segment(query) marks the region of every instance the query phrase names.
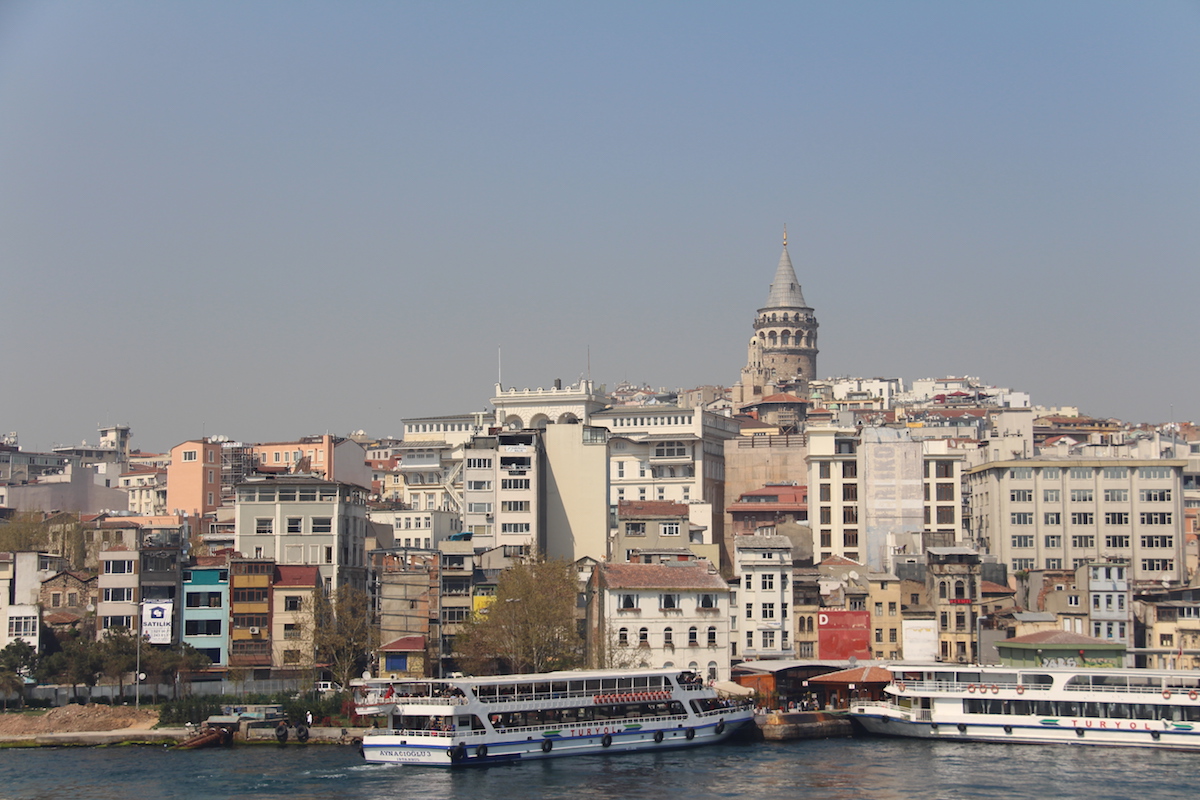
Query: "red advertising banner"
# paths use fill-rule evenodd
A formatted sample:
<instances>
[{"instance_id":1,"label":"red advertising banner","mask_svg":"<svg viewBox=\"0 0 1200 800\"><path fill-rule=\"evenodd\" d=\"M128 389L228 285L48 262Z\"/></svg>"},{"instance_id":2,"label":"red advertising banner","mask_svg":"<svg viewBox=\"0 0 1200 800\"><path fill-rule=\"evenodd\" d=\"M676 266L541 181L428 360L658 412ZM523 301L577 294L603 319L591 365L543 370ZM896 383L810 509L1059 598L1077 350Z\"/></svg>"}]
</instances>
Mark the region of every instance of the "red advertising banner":
<instances>
[{"instance_id":1,"label":"red advertising banner","mask_svg":"<svg viewBox=\"0 0 1200 800\"><path fill-rule=\"evenodd\" d=\"M860 659L872 659L870 617L869 611L822 610L818 615L818 657L823 660L828 659L844 660L853 657Z\"/></svg>"}]
</instances>

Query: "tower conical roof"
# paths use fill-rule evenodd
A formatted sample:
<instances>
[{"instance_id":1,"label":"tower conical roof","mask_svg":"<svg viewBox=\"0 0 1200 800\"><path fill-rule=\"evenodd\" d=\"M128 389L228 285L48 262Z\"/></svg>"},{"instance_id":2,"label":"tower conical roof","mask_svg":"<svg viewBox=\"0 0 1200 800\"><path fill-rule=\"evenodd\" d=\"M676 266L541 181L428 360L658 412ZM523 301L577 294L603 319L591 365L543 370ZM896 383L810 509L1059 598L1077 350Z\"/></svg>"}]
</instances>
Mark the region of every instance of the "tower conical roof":
<instances>
[{"instance_id":1,"label":"tower conical roof","mask_svg":"<svg viewBox=\"0 0 1200 800\"><path fill-rule=\"evenodd\" d=\"M779 262L775 276L770 288L769 294L764 308L796 307L808 308L804 298L785 243Z\"/></svg>"}]
</instances>

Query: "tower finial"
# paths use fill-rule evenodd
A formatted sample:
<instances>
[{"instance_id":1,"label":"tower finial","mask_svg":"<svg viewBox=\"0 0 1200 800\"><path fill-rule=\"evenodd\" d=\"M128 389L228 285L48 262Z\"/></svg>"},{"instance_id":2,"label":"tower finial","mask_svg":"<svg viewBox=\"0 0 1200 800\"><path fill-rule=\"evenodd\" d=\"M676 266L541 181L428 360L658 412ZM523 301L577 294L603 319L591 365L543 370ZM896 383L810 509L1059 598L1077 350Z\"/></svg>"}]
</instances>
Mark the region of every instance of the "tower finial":
<instances>
[{"instance_id":1,"label":"tower finial","mask_svg":"<svg viewBox=\"0 0 1200 800\"><path fill-rule=\"evenodd\" d=\"M786 249L787 243L787 235L786 222L783 227L783 245Z\"/></svg>"}]
</instances>

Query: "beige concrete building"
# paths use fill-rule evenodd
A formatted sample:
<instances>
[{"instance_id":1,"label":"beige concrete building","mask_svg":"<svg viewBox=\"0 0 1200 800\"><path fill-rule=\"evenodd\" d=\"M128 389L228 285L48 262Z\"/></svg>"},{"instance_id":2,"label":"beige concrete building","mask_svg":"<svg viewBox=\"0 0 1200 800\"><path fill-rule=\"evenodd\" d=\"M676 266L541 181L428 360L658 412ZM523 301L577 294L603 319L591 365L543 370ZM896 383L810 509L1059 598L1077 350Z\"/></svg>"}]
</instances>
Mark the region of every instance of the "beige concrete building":
<instances>
[{"instance_id":1,"label":"beige concrete building","mask_svg":"<svg viewBox=\"0 0 1200 800\"><path fill-rule=\"evenodd\" d=\"M1017 572L1033 569L1075 569L1090 562L1122 561L1130 565L1130 580L1181 583L1185 580L1182 491L1182 472L1187 462L1181 459L1058 459L1039 458L991 462L966 471L970 532L975 541Z\"/></svg>"}]
</instances>

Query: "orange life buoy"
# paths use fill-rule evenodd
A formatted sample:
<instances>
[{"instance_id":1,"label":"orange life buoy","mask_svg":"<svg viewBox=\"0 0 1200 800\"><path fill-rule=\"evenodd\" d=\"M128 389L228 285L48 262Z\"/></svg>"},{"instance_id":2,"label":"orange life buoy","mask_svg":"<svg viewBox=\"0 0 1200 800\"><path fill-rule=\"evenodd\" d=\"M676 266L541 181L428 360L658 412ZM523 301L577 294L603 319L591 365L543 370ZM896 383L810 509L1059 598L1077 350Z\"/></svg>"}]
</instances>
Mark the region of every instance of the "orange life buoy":
<instances>
[{"instance_id":1,"label":"orange life buoy","mask_svg":"<svg viewBox=\"0 0 1200 800\"><path fill-rule=\"evenodd\" d=\"M1196 690L1190 690L1188 694L1189 699L1195 701L1199 696Z\"/></svg>"},{"instance_id":2,"label":"orange life buoy","mask_svg":"<svg viewBox=\"0 0 1200 800\"><path fill-rule=\"evenodd\" d=\"M968 685L967 690L970 693L974 693L976 688L976 685L972 683Z\"/></svg>"},{"instance_id":3,"label":"orange life buoy","mask_svg":"<svg viewBox=\"0 0 1200 800\"><path fill-rule=\"evenodd\" d=\"M998 685L994 684L991 686L991 690L993 694L997 694L999 693L999 689Z\"/></svg>"},{"instance_id":4,"label":"orange life buoy","mask_svg":"<svg viewBox=\"0 0 1200 800\"><path fill-rule=\"evenodd\" d=\"M904 682L897 682L897 686L898 690L902 692L905 691L906 686Z\"/></svg>"},{"instance_id":5,"label":"orange life buoy","mask_svg":"<svg viewBox=\"0 0 1200 800\"><path fill-rule=\"evenodd\" d=\"M1163 699L1168 699L1172 696L1172 692L1169 688L1165 688L1162 693Z\"/></svg>"},{"instance_id":6,"label":"orange life buoy","mask_svg":"<svg viewBox=\"0 0 1200 800\"><path fill-rule=\"evenodd\" d=\"M1025 692L1025 688L1027 688L1023 685L1019 684L1016 687L1016 691L1018 694L1022 694Z\"/></svg>"}]
</instances>

